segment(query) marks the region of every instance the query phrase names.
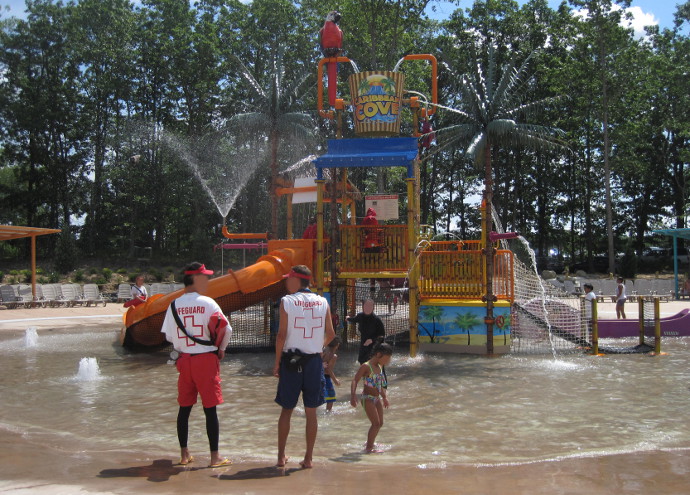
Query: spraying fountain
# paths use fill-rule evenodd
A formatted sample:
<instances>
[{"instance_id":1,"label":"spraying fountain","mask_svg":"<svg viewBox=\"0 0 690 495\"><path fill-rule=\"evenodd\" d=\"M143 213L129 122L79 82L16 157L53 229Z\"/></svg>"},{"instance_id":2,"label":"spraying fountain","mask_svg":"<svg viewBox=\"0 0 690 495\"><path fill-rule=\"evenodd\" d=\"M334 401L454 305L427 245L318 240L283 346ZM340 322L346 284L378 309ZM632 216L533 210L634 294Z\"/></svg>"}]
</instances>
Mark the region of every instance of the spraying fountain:
<instances>
[{"instance_id":1,"label":"spraying fountain","mask_svg":"<svg viewBox=\"0 0 690 495\"><path fill-rule=\"evenodd\" d=\"M90 382L97 381L101 379L101 375L99 366L96 358L92 357L85 357L80 359L78 371L74 379L79 382Z\"/></svg>"},{"instance_id":2,"label":"spraying fountain","mask_svg":"<svg viewBox=\"0 0 690 495\"><path fill-rule=\"evenodd\" d=\"M37 347L38 343L38 336L36 327L28 327L25 332L24 344L26 348L32 348Z\"/></svg>"}]
</instances>

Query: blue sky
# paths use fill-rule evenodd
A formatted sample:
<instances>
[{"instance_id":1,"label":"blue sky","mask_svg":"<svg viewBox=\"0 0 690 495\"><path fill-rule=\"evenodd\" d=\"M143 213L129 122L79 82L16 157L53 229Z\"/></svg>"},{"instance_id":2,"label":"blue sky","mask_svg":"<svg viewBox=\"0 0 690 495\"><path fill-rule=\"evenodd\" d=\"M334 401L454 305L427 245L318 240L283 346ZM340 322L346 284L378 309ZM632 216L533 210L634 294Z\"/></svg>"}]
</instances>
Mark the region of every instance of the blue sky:
<instances>
[{"instance_id":1,"label":"blue sky","mask_svg":"<svg viewBox=\"0 0 690 495\"><path fill-rule=\"evenodd\" d=\"M634 14L636 23L635 27L637 32L641 32L642 26L650 24L658 24L663 28L671 28L673 24L673 14L675 13L677 4L684 3L684 0L632 0L631 5L632 13ZM434 18L441 19L447 18L456 8L468 8L473 4L474 0L460 0L459 2L443 1L436 3L436 13L431 14ZM0 0L0 6L10 6L10 15L21 17L24 9L24 0ZM562 0L549 0L548 2L551 7L555 9L559 6ZM524 4L528 0L517 0L519 4Z\"/></svg>"}]
</instances>

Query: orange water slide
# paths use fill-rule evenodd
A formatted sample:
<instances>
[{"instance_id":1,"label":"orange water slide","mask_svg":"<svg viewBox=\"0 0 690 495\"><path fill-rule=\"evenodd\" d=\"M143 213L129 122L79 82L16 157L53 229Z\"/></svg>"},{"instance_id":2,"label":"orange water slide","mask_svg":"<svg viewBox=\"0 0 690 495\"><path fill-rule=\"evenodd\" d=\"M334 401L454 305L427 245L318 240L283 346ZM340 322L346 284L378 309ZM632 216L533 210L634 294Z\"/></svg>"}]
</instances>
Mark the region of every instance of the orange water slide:
<instances>
[{"instance_id":1,"label":"orange water slide","mask_svg":"<svg viewBox=\"0 0 690 495\"><path fill-rule=\"evenodd\" d=\"M256 263L238 271L229 270L227 274L210 280L206 295L216 300L226 315L236 311L269 299L276 299L285 294L283 275L289 272L292 266L302 264L312 267L313 245L315 241L310 239L309 240L268 241L268 254L260 257ZM122 343L127 347L147 347L158 346L166 342L161 330L166 310L172 301L182 295L183 290L168 294L151 296L145 303L130 308L123 317L125 329Z\"/></svg>"}]
</instances>

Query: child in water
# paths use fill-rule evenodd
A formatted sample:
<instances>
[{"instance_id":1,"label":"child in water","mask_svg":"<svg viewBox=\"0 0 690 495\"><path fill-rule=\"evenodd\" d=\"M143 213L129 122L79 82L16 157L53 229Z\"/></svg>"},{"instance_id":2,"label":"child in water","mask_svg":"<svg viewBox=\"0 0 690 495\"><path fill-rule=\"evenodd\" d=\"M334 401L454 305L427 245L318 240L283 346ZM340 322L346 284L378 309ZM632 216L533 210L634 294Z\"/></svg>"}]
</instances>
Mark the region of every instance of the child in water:
<instances>
[{"instance_id":1,"label":"child in water","mask_svg":"<svg viewBox=\"0 0 690 495\"><path fill-rule=\"evenodd\" d=\"M381 343L376 345L373 351L373 357L360 366L351 384L351 398L350 402L353 407L357 407L358 400L356 392L359 381L364 378L364 384L362 394L359 399L371 423L368 433L366 447L366 453L381 453L382 451L375 448L375 439L383 424L383 409L389 407L386 391L387 384L382 368L390 363L393 350L389 344Z\"/></svg>"},{"instance_id":2,"label":"child in water","mask_svg":"<svg viewBox=\"0 0 690 495\"><path fill-rule=\"evenodd\" d=\"M326 402L326 408L327 412L331 412L334 402L335 404L336 397L334 385L341 385L334 372L334 367L338 357L335 353L338 349L341 343L340 337L335 337L324 350L322 357L325 378L324 389L324 395Z\"/></svg>"}]
</instances>

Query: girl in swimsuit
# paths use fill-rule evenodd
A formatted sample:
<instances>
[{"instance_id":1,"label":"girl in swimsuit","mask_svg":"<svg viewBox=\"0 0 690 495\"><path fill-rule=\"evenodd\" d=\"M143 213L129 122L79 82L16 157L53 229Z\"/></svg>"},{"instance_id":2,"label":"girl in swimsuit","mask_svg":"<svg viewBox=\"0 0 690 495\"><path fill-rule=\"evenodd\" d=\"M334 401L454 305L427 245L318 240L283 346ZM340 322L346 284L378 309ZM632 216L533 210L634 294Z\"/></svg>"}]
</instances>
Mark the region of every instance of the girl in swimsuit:
<instances>
[{"instance_id":1,"label":"girl in swimsuit","mask_svg":"<svg viewBox=\"0 0 690 495\"><path fill-rule=\"evenodd\" d=\"M351 384L351 405L356 408L359 401L366 413L371 423L368 433L366 447L366 453L381 453L382 451L375 448L374 442L379 431L383 425L383 408L388 408L389 404L386 393L386 379L382 368L390 363L393 350L391 346L385 343L375 345L373 352L373 357L359 368ZM363 389L358 401L356 390L358 384L363 378Z\"/></svg>"}]
</instances>

